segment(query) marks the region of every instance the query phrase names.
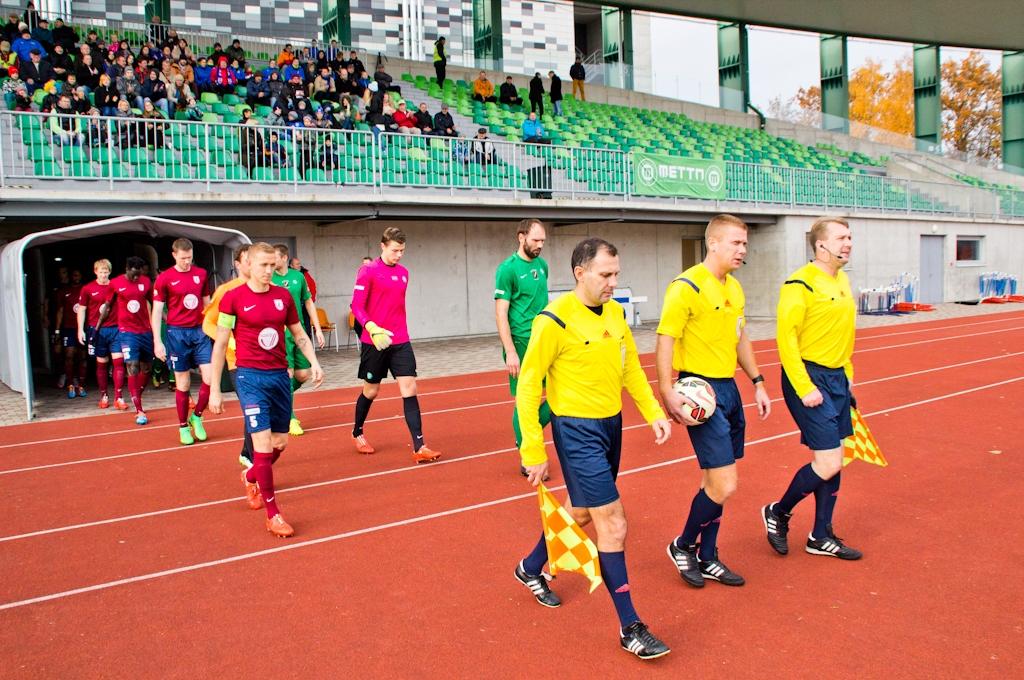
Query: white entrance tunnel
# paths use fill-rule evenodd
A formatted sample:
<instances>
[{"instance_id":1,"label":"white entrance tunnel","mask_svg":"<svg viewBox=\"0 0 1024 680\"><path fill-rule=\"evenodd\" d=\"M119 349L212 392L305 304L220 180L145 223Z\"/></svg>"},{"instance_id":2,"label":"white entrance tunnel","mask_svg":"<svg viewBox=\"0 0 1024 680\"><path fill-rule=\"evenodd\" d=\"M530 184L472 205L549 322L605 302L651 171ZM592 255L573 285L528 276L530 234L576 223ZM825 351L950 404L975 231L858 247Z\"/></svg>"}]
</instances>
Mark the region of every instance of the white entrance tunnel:
<instances>
[{"instance_id":1,"label":"white entrance tunnel","mask_svg":"<svg viewBox=\"0 0 1024 680\"><path fill-rule=\"evenodd\" d=\"M26 266L26 255L35 248L64 242L71 247L74 241L100 236L123 236L130 238L154 239L159 237L188 238L194 242L208 245L213 249L211 279L224 280L231 276L233 248L251 242L247 235L238 230L147 216L125 216L33 233L6 245L0 253L0 280L4 289L0 292L0 318L3 324L2 332L3 346L0 350L0 380L14 390L25 395L26 418L32 420L34 404L33 366L29 336L28 292Z\"/></svg>"}]
</instances>

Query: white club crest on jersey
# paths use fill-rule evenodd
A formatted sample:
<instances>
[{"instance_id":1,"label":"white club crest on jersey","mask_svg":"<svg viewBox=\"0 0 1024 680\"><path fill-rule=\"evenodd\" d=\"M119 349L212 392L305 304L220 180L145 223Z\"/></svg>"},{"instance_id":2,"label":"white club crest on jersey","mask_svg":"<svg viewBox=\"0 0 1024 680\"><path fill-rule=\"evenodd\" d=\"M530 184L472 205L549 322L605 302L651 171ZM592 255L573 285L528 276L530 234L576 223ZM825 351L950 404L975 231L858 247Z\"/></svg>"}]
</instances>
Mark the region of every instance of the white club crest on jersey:
<instances>
[{"instance_id":1,"label":"white club crest on jersey","mask_svg":"<svg viewBox=\"0 0 1024 680\"><path fill-rule=\"evenodd\" d=\"M135 314L140 310L141 306L138 300L130 300L127 304L127 309L130 313Z\"/></svg>"},{"instance_id":2,"label":"white club crest on jersey","mask_svg":"<svg viewBox=\"0 0 1024 680\"><path fill-rule=\"evenodd\" d=\"M186 295L183 299L183 304L185 308L189 310L193 310L197 308L199 304L199 298L195 295L190 293Z\"/></svg>"},{"instance_id":3,"label":"white club crest on jersey","mask_svg":"<svg viewBox=\"0 0 1024 680\"><path fill-rule=\"evenodd\" d=\"M200 276L196 275L194 275L193 278L194 283L197 285L201 284L200 283Z\"/></svg>"},{"instance_id":4,"label":"white club crest on jersey","mask_svg":"<svg viewBox=\"0 0 1024 680\"><path fill-rule=\"evenodd\" d=\"M267 327L260 331L258 335L259 346L265 350L270 350L277 346L279 342L279 332L273 328Z\"/></svg>"},{"instance_id":5,"label":"white club crest on jersey","mask_svg":"<svg viewBox=\"0 0 1024 680\"><path fill-rule=\"evenodd\" d=\"M275 298L274 303L275 308L279 311L283 311L284 309L284 304L282 300L280 299L276 299Z\"/></svg>"},{"instance_id":6,"label":"white club crest on jersey","mask_svg":"<svg viewBox=\"0 0 1024 680\"><path fill-rule=\"evenodd\" d=\"M145 285L142 283L138 283L138 288L140 292L145 290Z\"/></svg>"}]
</instances>

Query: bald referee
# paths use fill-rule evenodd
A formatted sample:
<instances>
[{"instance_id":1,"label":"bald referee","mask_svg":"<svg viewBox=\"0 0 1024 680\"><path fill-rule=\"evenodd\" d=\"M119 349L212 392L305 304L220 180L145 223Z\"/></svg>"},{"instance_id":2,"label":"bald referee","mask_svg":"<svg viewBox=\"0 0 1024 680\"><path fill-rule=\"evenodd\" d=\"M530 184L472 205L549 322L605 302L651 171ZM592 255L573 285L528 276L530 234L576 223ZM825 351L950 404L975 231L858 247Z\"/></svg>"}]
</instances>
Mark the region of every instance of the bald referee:
<instances>
[{"instance_id":1,"label":"bald referee","mask_svg":"<svg viewBox=\"0 0 1024 680\"><path fill-rule=\"evenodd\" d=\"M601 573L620 620L620 647L644 660L669 654L669 648L649 631L633 608L624 552L627 525L624 510L616 486L622 439L622 390L625 386L646 421L651 425L658 445L668 440L672 429L647 382L623 308L611 298L620 272L617 248L603 239L587 238L574 247L571 262L576 288L551 302L533 321L532 332L520 373L516 399L522 434L521 459L530 483L537 486L549 469L539 411L545 382L551 410L552 435L569 496L566 508L580 526L594 522ZM542 569L548 558L543 534L531 553L516 566L515 576L543 606L558 607L561 601L550 589Z\"/></svg>"},{"instance_id":2,"label":"bald referee","mask_svg":"<svg viewBox=\"0 0 1024 680\"><path fill-rule=\"evenodd\" d=\"M745 327L743 287L731 274L743 265L747 244L747 225L736 216L721 214L711 219L705 231L707 254L703 262L688 269L668 285L657 332L656 357L659 388L666 410L673 419L685 424L702 473L701 487L693 499L681 534L666 549L684 582L699 589L710 579L731 586L743 586L745 579L732 571L718 558L717 539L726 500L735 492L738 481L737 461L744 456L745 420L742 401L734 379L737 361L755 387L755 401L762 420L770 414L770 401ZM677 379L694 375L707 381L715 392L716 410L705 423L696 422L685 405L696 406L673 390Z\"/></svg>"},{"instance_id":3,"label":"bald referee","mask_svg":"<svg viewBox=\"0 0 1024 680\"><path fill-rule=\"evenodd\" d=\"M777 342L782 365L782 390L786 404L801 433L801 442L813 452L813 460L798 470L781 499L762 508L762 516L769 544L780 555L787 555L789 521L794 508L806 496L814 494L816 506L814 524L805 547L807 553L849 560L861 559L862 553L844 544L833 532L832 519L839 491L843 456L842 440L852 435L851 409L856 305L844 267L848 263L852 247L851 232L847 220L839 217L821 217L811 227L808 238L815 259L791 274L782 286L777 313Z\"/></svg>"}]
</instances>

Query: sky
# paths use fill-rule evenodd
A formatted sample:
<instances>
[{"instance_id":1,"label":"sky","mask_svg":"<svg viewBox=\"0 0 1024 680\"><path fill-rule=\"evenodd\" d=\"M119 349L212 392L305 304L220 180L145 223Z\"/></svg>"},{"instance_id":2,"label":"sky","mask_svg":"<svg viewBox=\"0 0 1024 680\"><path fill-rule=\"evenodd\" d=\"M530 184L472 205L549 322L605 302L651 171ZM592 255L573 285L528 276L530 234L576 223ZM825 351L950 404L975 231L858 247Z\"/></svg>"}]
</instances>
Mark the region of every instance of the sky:
<instances>
[{"instance_id":1,"label":"sky","mask_svg":"<svg viewBox=\"0 0 1024 680\"><path fill-rule=\"evenodd\" d=\"M651 14L651 40L654 93L714 106L718 105L717 49L717 24L712 21ZM819 34L753 26L748 28L751 101L764 112L772 98L780 96L787 101L802 87L819 84ZM912 53L912 44L850 38L847 45L849 66L851 72L870 59L890 64ZM964 58L968 50L957 48L942 48L941 58ZM1002 55L996 51L982 51L992 67L999 68Z\"/></svg>"}]
</instances>

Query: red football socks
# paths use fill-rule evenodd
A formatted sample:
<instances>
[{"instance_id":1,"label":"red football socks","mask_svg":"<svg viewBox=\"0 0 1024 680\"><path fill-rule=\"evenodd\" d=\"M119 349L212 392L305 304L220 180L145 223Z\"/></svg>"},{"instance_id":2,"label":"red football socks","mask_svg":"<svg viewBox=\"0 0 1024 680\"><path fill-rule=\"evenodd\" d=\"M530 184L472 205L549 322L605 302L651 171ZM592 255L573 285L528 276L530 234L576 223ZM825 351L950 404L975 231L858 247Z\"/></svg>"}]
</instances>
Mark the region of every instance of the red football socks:
<instances>
[{"instance_id":1,"label":"red football socks","mask_svg":"<svg viewBox=\"0 0 1024 680\"><path fill-rule=\"evenodd\" d=\"M101 394L107 394L108 390L108 363L102 363L97 360L96 367L96 373L98 389ZM116 369L115 367L115 378L116 376ZM120 395L118 393L115 398ZM117 384L115 379L115 385Z\"/></svg>"},{"instance_id":2,"label":"red football socks","mask_svg":"<svg viewBox=\"0 0 1024 680\"><path fill-rule=\"evenodd\" d=\"M187 391L175 390L175 397L176 409L179 421L179 427L188 427L188 418L189 394Z\"/></svg>"},{"instance_id":3,"label":"red football socks","mask_svg":"<svg viewBox=\"0 0 1024 680\"><path fill-rule=\"evenodd\" d=\"M201 383L198 393L195 408L195 414L201 417L206 408L207 408L210 394L210 385L205 383Z\"/></svg>"},{"instance_id":4,"label":"red football socks","mask_svg":"<svg viewBox=\"0 0 1024 680\"><path fill-rule=\"evenodd\" d=\"M254 452L254 463L246 475L247 480L258 484L269 519L280 513L276 503L272 469L273 453Z\"/></svg>"},{"instance_id":5,"label":"red football socks","mask_svg":"<svg viewBox=\"0 0 1024 680\"><path fill-rule=\"evenodd\" d=\"M126 375L124 358L113 358L113 372L114 394L115 399L120 399L122 396L122 391L125 384L125 377ZM104 368L104 376L102 384L101 391L106 392L107 379L106 377L106 368L107 364L103 364Z\"/></svg>"}]
</instances>

